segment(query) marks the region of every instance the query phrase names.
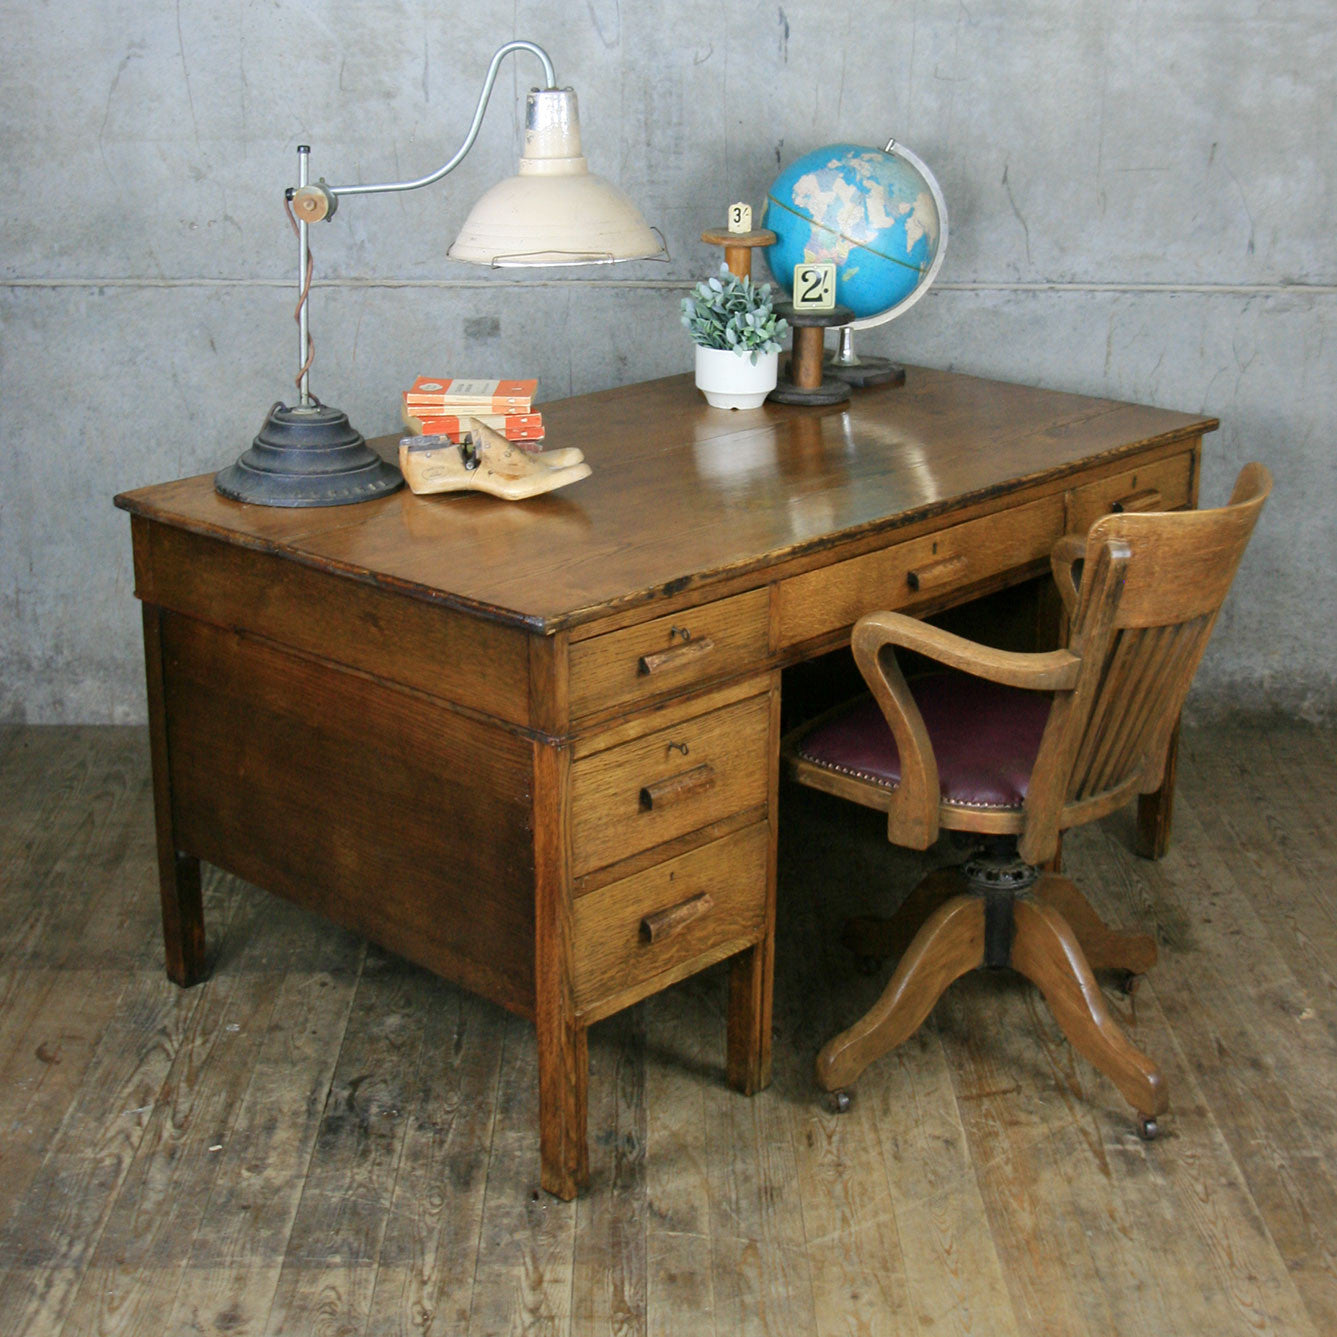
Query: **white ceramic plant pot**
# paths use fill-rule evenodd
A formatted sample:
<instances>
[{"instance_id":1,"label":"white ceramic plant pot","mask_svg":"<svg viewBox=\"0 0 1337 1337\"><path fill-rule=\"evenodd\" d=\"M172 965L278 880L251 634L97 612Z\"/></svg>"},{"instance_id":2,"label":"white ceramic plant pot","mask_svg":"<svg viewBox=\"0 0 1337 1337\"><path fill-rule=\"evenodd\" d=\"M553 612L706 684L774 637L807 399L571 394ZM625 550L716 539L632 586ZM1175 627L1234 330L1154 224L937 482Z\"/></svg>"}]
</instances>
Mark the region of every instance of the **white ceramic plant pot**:
<instances>
[{"instance_id":1,"label":"white ceramic plant pot","mask_svg":"<svg viewBox=\"0 0 1337 1337\"><path fill-rule=\"evenodd\" d=\"M759 407L777 383L779 353L759 354L754 365L749 354L740 354L728 349L712 349L696 345L695 382L711 406L726 409L746 409Z\"/></svg>"}]
</instances>

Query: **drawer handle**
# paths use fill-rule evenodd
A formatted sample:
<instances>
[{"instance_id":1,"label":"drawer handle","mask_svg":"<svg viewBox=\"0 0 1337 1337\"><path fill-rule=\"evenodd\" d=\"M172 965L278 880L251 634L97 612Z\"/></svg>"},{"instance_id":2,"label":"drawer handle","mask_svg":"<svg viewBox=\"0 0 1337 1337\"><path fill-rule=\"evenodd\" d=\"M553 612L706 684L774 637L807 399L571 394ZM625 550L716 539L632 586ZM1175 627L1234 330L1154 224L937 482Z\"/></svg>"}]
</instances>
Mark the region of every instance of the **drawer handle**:
<instances>
[{"instance_id":1,"label":"drawer handle","mask_svg":"<svg viewBox=\"0 0 1337 1337\"><path fill-rule=\"evenodd\" d=\"M689 770L642 787L640 791L640 803L643 810L652 811L706 791L715 786L716 776L714 768L708 764L703 764Z\"/></svg>"},{"instance_id":2,"label":"drawer handle","mask_svg":"<svg viewBox=\"0 0 1337 1337\"><path fill-rule=\"evenodd\" d=\"M1118 513L1156 511L1162 509L1162 499L1160 491L1156 489L1144 489L1111 502L1111 513Z\"/></svg>"},{"instance_id":3,"label":"drawer handle","mask_svg":"<svg viewBox=\"0 0 1337 1337\"><path fill-rule=\"evenodd\" d=\"M713 908L713 901L708 893L699 893L678 904L644 916L640 923L640 936L643 943L652 944L661 942L683 927L706 914Z\"/></svg>"},{"instance_id":4,"label":"drawer handle","mask_svg":"<svg viewBox=\"0 0 1337 1337\"><path fill-rule=\"evenodd\" d=\"M915 591L927 590L954 582L968 567L967 557L960 554L927 564L923 567L907 570L906 580L910 589Z\"/></svg>"},{"instance_id":5,"label":"drawer handle","mask_svg":"<svg viewBox=\"0 0 1337 1337\"><path fill-rule=\"evenodd\" d=\"M711 652L714 648L713 642L708 636L697 639L686 639L683 644L666 650L641 656L638 661L638 672L643 675L648 675L669 670L692 662Z\"/></svg>"}]
</instances>

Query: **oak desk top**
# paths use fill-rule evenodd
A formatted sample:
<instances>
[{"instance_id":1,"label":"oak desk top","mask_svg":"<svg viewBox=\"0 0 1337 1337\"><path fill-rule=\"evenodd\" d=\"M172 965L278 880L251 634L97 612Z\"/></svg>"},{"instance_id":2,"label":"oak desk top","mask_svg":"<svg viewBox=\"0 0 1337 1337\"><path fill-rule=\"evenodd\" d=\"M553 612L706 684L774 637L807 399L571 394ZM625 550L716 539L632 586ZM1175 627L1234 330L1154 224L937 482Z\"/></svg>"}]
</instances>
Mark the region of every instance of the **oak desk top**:
<instances>
[{"instance_id":1,"label":"oak desk top","mask_svg":"<svg viewBox=\"0 0 1337 1337\"><path fill-rule=\"evenodd\" d=\"M418 497L404 489L386 498L338 508L292 510L242 505L215 494L211 473L122 494L116 504L135 514L525 628L547 634L650 600L918 521L1156 445L1196 437L1219 426L1216 419L911 367L905 386L855 390L850 403L825 409L771 405L738 413L707 407L687 374L542 405L550 447L579 446L593 467L594 476L560 492L517 504L473 493ZM372 443L390 452L397 437Z\"/></svg>"}]
</instances>

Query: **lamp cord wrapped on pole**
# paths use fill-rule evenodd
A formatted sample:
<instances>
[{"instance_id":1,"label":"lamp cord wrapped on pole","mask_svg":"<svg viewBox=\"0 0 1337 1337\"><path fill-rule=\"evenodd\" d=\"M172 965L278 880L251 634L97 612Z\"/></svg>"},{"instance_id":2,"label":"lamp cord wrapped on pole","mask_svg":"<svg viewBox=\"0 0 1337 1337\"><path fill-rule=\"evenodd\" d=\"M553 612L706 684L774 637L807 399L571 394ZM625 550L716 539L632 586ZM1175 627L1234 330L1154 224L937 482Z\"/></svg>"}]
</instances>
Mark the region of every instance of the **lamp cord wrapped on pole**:
<instances>
[{"instance_id":1,"label":"lamp cord wrapped on pole","mask_svg":"<svg viewBox=\"0 0 1337 1337\"><path fill-rule=\"evenodd\" d=\"M314 340L309 329L309 322L304 319L313 273L313 260L309 246L302 235L305 225L299 223L293 209L290 196L285 194L284 206L288 219L299 242L299 248L304 259L299 296L293 318L298 325L303 357L295 381L301 403L320 405L322 401L309 390L308 375L314 355Z\"/></svg>"}]
</instances>

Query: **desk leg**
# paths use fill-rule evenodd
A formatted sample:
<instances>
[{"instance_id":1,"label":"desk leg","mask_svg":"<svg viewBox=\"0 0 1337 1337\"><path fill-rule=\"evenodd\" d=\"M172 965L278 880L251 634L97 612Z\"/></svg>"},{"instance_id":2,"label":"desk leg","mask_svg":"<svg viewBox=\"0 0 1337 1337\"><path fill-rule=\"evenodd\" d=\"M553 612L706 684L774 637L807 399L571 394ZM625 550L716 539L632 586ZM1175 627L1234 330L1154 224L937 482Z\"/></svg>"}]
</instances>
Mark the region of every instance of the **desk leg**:
<instances>
[{"instance_id":1,"label":"desk leg","mask_svg":"<svg viewBox=\"0 0 1337 1337\"><path fill-rule=\"evenodd\" d=\"M767 855L767 901L763 936L756 945L730 959L726 1070L729 1085L749 1096L765 1088L771 1081L772 1045L772 1023L777 864L778 793L781 681L778 673L772 676L768 741L770 769L768 804L770 839Z\"/></svg>"},{"instance_id":2,"label":"desk leg","mask_svg":"<svg viewBox=\"0 0 1337 1337\"><path fill-rule=\"evenodd\" d=\"M729 1004L727 1031L727 1075L730 1085L745 1094L752 1095L765 1088L771 1080L773 944L773 936L768 935L762 942L733 958L730 963Z\"/></svg>"},{"instance_id":3,"label":"desk leg","mask_svg":"<svg viewBox=\"0 0 1337 1337\"><path fill-rule=\"evenodd\" d=\"M538 1020L538 1047L541 1175L542 1189L566 1201L574 1198L589 1184L587 1121L588 1048L586 1027L545 1015L545 1009L540 1005Z\"/></svg>"},{"instance_id":4,"label":"desk leg","mask_svg":"<svg viewBox=\"0 0 1337 1337\"><path fill-rule=\"evenodd\" d=\"M167 974L172 981L186 988L205 977L205 944L199 859L178 850L172 818L171 775L167 728L161 624L162 609L147 603L142 607L151 756L160 892Z\"/></svg>"},{"instance_id":5,"label":"desk leg","mask_svg":"<svg viewBox=\"0 0 1337 1337\"><path fill-rule=\"evenodd\" d=\"M1179 744L1179 726L1177 722L1169 744L1163 780L1159 790L1140 796L1138 802L1136 852L1142 857L1153 860L1160 859L1167 853L1170 841Z\"/></svg>"},{"instance_id":6,"label":"desk leg","mask_svg":"<svg viewBox=\"0 0 1337 1337\"><path fill-rule=\"evenodd\" d=\"M534 743L533 778L535 882L535 1012L538 1058L541 1176L542 1189L564 1200L572 1200L589 1182L587 1122L588 1050L586 1028L577 1022L572 985L572 924L570 871L566 853L570 843L565 818L570 756L568 748Z\"/></svg>"}]
</instances>

